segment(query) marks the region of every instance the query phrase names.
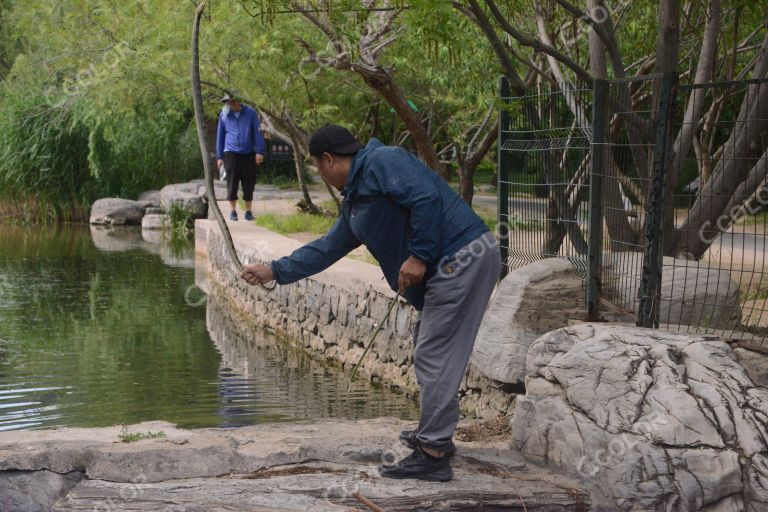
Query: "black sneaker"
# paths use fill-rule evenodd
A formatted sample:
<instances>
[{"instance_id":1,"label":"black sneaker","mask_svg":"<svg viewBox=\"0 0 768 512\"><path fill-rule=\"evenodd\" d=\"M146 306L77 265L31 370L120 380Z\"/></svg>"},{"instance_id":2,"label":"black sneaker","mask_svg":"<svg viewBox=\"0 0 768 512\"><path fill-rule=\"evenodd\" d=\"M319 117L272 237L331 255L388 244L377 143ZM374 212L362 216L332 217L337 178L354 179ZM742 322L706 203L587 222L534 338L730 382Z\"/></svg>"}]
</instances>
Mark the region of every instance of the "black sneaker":
<instances>
[{"instance_id":1,"label":"black sneaker","mask_svg":"<svg viewBox=\"0 0 768 512\"><path fill-rule=\"evenodd\" d=\"M405 431L401 431L399 435L399 441L407 447L413 450L415 450L418 444L416 437L416 432L412 430L407 430ZM457 449L455 445L451 440L449 447L447 447L445 451L446 455L451 456L455 454Z\"/></svg>"},{"instance_id":2,"label":"black sneaker","mask_svg":"<svg viewBox=\"0 0 768 512\"><path fill-rule=\"evenodd\" d=\"M380 474L384 477L396 479L417 479L429 481L445 482L453 479L453 472L450 466L448 454L438 458L430 456L417 447L412 453L394 465L383 465L378 468Z\"/></svg>"}]
</instances>

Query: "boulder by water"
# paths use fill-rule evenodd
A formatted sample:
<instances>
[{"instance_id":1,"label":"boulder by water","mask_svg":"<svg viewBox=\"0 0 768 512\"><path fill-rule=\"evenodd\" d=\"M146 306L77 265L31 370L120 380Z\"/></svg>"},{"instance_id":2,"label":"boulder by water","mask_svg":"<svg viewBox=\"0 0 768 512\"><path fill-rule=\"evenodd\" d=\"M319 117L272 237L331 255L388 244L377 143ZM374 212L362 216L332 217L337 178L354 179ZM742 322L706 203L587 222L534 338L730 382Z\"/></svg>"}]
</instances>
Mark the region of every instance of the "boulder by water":
<instances>
[{"instance_id":1,"label":"boulder by water","mask_svg":"<svg viewBox=\"0 0 768 512\"><path fill-rule=\"evenodd\" d=\"M169 216L165 214L148 214L143 217L141 224L143 230L162 230L170 228L170 223Z\"/></svg>"},{"instance_id":2,"label":"boulder by water","mask_svg":"<svg viewBox=\"0 0 768 512\"><path fill-rule=\"evenodd\" d=\"M161 206L166 212L170 211L172 205L177 204L181 206L189 212L193 218L205 218L207 214L207 205L203 200L203 196L199 195L199 185L194 183L183 183L181 184L173 184L163 187L160 192L161 200Z\"/></svg>"},{"instance_id":3,"label":"boulder by water","mask_svg":"<svg viewBox=\"0 0 768 512\"><path fill-rule=\"evenodd\" d=\"M218 180L214 180L214 195L218 201L223 201L227 199L228 192L227 187L225 182ZM198 194L202 196L206 197L207 191L206 185L199 186Z\"/></svg>"},{"instance_id":4,"label":"boulder by water","mask_svg":"<svg viewBox=\"0 0 768 512\"><path fill-rule=\"evenodd\" d=\"M145 204L141 202L120 198L103 198L94 202L91 209L90 220L90 224L97 225L139 225L144 214L145 210Z\"/></svg>"},{"instance_id":5,"label":"boulder by water","mask_svg":"<svg viewBox=\"0 0 768 512\"><path fill-rule=\"evenodd\" d=\"M528 353L527 395L518 398L512 423L514 448L520 450L528 460L583 479L592 488L593 505L607 510L764 511L768 500L768 389L754 385L728 344L714 337L682 335L663 331L605 324L585 324L554 330L535 341Z\"/></svg>"},{"instance_id":6,"label":"boulder by water","mask_svg":"<svg viewBox=\"0 0 768 512\"><path fill-rule=\"evenodd\" d=\"M137 201L146 203L148 207L160 208L160 190L152 190L143 192L138 196Z\"/></svg>"}]
</instances>

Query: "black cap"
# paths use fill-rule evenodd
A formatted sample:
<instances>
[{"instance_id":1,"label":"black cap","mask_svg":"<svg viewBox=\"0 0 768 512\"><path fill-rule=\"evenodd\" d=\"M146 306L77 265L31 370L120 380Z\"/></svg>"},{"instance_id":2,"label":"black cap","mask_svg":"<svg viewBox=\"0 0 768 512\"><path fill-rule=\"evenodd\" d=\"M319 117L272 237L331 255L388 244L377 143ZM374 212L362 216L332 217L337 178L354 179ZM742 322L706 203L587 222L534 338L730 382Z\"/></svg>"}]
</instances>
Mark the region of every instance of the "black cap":
<instances>
[{"instance_id":1,"label":"black cap","mask_svg":"<svg viewBox=\"0 0 768 512\"><path fill-rule=\"evenodd\" d=\"M344 155L352 155L358 152L363 146L358 143L350 131L340 125L327 124L316 130L309 140L309 153L313 156L319 156L326 152L333 154Z\"/></svg>"}]
</instances>

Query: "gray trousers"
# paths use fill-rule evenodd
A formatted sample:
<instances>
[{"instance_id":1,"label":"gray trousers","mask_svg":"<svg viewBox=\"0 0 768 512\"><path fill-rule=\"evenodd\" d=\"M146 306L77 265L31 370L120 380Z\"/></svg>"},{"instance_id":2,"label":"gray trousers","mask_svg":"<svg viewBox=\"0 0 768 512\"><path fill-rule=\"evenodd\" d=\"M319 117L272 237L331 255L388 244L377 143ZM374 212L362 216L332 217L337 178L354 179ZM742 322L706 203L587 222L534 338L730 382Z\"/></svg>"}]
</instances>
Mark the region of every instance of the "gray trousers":
<instances>
[{"instance_id":1,"label":"gray trousers","mask_svg":"<svg viewBox=\"0 0 768 512\"><path fill-rule=\"evenodd\" d=\"M420 444L441 451L449 445L459 419L458 390L466 369L487 304L500 275L501 265L499 247L492 233L486 233L462 248L453 255L442 260L435 275L427 281L424 309L418 316L414 332L414 358L415 372L420 391L420 419L416 437Z\"/></svg>"}]
</instances>

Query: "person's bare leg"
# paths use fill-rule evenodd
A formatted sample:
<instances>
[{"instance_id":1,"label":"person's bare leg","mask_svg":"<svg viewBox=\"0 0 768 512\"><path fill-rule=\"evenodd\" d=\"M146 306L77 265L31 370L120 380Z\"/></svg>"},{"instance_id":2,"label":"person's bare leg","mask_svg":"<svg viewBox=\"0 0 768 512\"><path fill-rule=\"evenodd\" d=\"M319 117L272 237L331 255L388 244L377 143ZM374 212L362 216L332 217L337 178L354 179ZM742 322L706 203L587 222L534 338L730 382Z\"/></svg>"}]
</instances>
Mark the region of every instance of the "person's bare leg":
<instances>
[{"instance_id":1,"label":"person's bare leg","mask_svg":"<svg viewBox=\"0 0 768 512\"><path fill-rule=\"evenodd\" d=\"M245 207L246 211L252 211L252 201L245 201Z\"/></svg>"},{"instance_id":2,"label":"person's bare leg","mask_svg":"<svg viewBox=\"0 0 768 512\"><path fill-rule=\"evenodd\" d=\"M237 201L233 200L229 201L231 211L236 211L236 209Z\"/></svg>"}]
</instances>

